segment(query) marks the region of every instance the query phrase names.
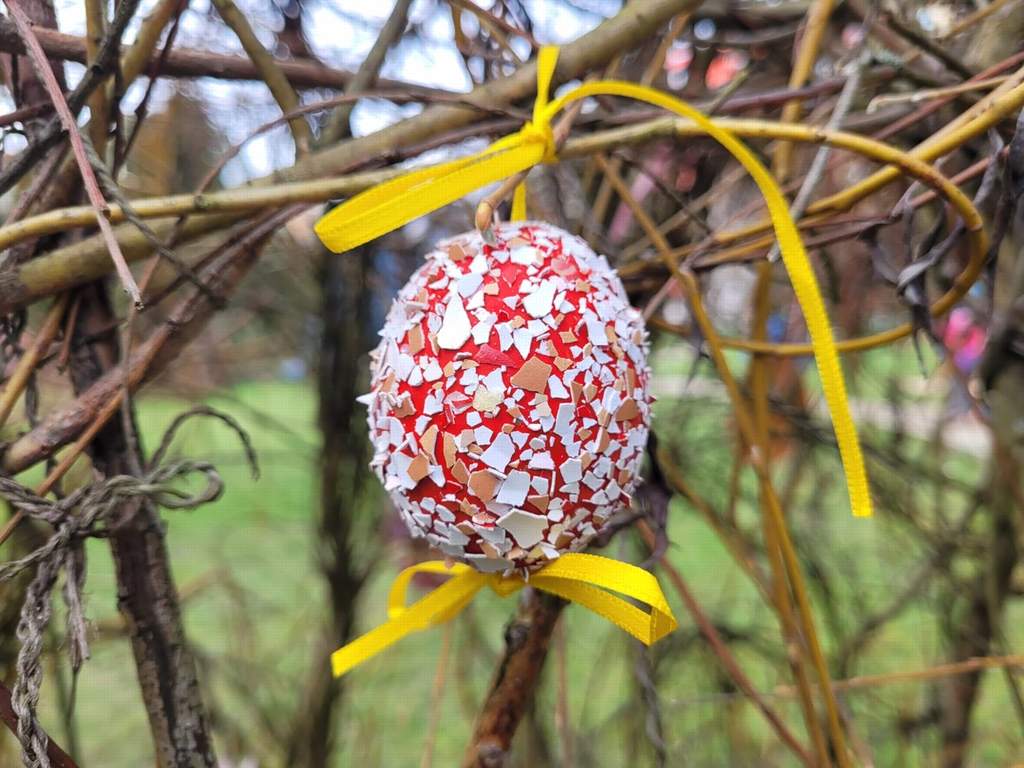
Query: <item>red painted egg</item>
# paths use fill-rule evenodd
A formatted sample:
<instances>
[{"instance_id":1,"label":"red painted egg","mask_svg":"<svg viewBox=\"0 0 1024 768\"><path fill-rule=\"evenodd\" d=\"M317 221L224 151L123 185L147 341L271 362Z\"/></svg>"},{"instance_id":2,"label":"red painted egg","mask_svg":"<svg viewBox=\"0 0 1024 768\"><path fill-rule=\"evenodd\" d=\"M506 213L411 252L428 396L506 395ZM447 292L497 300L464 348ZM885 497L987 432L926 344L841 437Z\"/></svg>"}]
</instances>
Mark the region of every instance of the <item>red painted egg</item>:
<instances>
[{"instance_id":1,"label":"red painted egg","mask_svg":"<svg viewBox=\"0 0 1024 768\"><path fill-rule=\"evenodd\" d=\"M442 242L416 271L393 304L372 359L372 392L359 399L369 407L368 423L375 452L372 464L414 536L424 536L447 556L487 571L532 570L568 551L580 550L617 514L628 508L643 458L650 421L648 342L641 315L631 307L616 273L579 238L545 223L519 222L496 225L494 243L486 243L476 231Z\"/></svg>"}]
</instances>

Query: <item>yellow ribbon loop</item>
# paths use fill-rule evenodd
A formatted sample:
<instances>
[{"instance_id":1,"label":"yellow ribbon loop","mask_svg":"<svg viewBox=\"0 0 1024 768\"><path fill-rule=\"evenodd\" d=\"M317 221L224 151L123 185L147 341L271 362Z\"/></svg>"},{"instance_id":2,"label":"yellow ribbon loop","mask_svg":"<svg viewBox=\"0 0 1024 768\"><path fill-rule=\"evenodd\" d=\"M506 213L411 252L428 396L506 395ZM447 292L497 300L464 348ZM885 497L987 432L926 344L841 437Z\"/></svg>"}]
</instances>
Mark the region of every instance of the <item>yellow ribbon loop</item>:
<instances>
[{"instance_id":1,"label":"yellow ribbon loop","mask_svg":"<svg viewBox=\"0 0 1024 768\"><path fill-rule=\"evenodd\" d=\"M315 231L326 247L336 253L346 252L464 197L471 192L542 163L557 160L550 121L555 112L548 109L548 91L557 60L558 47L543 47L538 57L538 88L533 120L526 123L518 133L500 139L479 154L415 171L356 195L321 218L315 226ZM519 193L519 215L525 216L525 193Z\"/></svg>"},{"instance_id":2,"label":"yellow ribbon loop","mask_svg":"<svg viewBox=\"0 0 1024 768\"><path fill-rule=\"evenodd\" d=\"M410 634L449 620L459 613L482 588L489 585L498 595L507 596L527 585L585 606L649 645L675 630L677 623L654 576L645 570L629 564L596 555L570 553L562 556L530 576L528 581L519 576L505 577L495 574L484 574L464 565L447 566L438 560L421 563L402 570L393 584L388 597L388 621L334 652L330 658L334 677L339 677ZM452 577L411 605L406 605L407 592L413 578L420 573L440 574ZM647 611L616 595L612 591L650 607Z\"/></svg>"}]
</instances>

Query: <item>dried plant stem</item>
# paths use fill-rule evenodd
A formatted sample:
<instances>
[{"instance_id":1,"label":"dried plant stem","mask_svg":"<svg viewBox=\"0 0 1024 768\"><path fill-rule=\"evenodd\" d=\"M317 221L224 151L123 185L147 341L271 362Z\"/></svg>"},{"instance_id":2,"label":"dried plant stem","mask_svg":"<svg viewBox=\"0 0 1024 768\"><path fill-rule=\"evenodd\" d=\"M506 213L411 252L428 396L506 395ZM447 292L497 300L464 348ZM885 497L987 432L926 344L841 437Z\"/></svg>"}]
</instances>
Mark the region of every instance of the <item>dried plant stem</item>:
<instances>
[{"instance_id":1,"label":"dried plant stem","mask_svg":"<svg viewBox=\"0 0 1024 768\"><path fill-rule=\"evenodd\" d=\"M294 111L299 105L298 96L272 55L262 45L245 16L231 0L213 0L214 5L225 24L233 31L281 109L285 114ZM289 123L295 143L297 154L304 155L308 153L313 143L313 137L309 125L303 117L294 117Z\"/></svg>"},{"instance_id":2,"label":"dried plant stem","mask_svg":"<svg viewBox=\"0 0 1024 768\"><path fill-rule=\"evenodd\" d=\"M731 653L712 622L708 618L680 572L662 556L658 566L663 569L676 589L690 614L724 668L738 687L762 713L779 737L793 752L802 763L810 768L815 767L815 761L795 737L778 714L770 706L756 689ZM645 521L641 520L637 524L638 529L649 549L654 553L656 542L653 532Z\"/></svg>"},{"instance_id":3,"label":"dried plant stem","mask_svg":"<svg viewBox=\"0 0 1024 768\"><path fill-rule=\"evenodd\" d=\"M976 657L917 670L892 672L872 675L863 675L833 682L833 689L847 691L896 684L938 679L951 676L967 674L982 670L1024 668L1024 655L1007 655L1002 656ZM771 691L771 695L780 696L792 696L796 692L790 687L780 687Z\"/></svg>"},{"instance_id":4,"label":"dried plant stem","mask_svg":"<svg viewBox=\"0 0 1024 768\"><path fill-rule=\"evenodd\" d=\"M62 294L53 304L31 345L20 358L0 397L0 428L5 424L36 367L60 329L60 324L68 304L68 294Z\"/></svg>"},{"instance_id":5,"label":"dried plant stem","mask_svg":"<svg viewBox=\"0 0 1024 768\"><path fill-rule=\"evenodd\" d=\"M107 134L108 99L106 90L98 87L91 96L88 102L90 110L90 120L89 131L92 142L101 156L105 150ZM94 63L98 55L106 25L105 4L100 0L86 0L85 5L87 30L86 49L89 64Z\"/></svg>"},{"instance_id":6,"label":"dried plant stem","mask_svg":"<svg viewBox=\"0 0 1024 768\"><path fill-rule=\"evenodd\" d=\"M124 288L136 305L141 304L141 295L124 258L119 244L107 217L108 208L89 162L78 126L35 34L29 18L16 0L3 0L24 41L29 56L54 105L61 122L68 134L75 159L78 165L87 195L94 210L96 221L101 231L109 253Z\"/></svg>"},{"instance_id":7,"label":"dried plant stem","mask_svg":"<svg viewBox=\"0 0 1024 768\"><path fill-rule=\"evenodd\" d=\"M805 24L789 81L789 87L793 89L802 87L810 77L834 6L834 0L814 0L808 10ZM787 181L791 171L793 146L790 142L781 142L776 147L773 159L773 170L781 183ZM781 122L798 122L802 112L802 101L793 99L784 105L780 118Z\"/></svg>"},{"instance_id":8,"label":"dried plant stem","mask_svg":"<svg viewBox=\"0 0 1024 768\"><path fill-rule=\"evenodd\" d=\"M774 493L769 477L771 456L769 432L768 394L769 360L757 355L751 361L749 377L750 395L750 420L754 435L742 435L739 442L746 450L736 457L738 472L745 457L758 457L763 467L763 475L758 473L764 543L773 576L773 603L779 616L788 658L800 695L800 702L808 729L813 741L818 761L822 765L830 765L825 735L819 725L806 668L804 643L795 619L778 527L768 508ZM767 330L767 320L771 309L770 294L772 263L767 260L758 265L757 283L755 287L752 326L754 341L764 340Z\"/></svg>"},{"instance_id":9,"label":"dried plant stem","mask_svg":"<svg viewBox=\"0 0 1024 768\"><path fill-rule=\"evenodd\" d=\"M1008 76L997 76L990 78L973 79L955 85L937 88L924 89L908 93L885 94L872 98L867 107L869 113L888 105L904 103L929 102L940 99L946 102L953 96L980 90L987 90L1004 83L1008 80Z\"/></svg>"},{"instance_id":10,"label":"dried plant stem","mask_svg":"<svg viewBox=\"0 0 1024 768\"><path fill-rule=\"evenodd\" d=\"M795 649L802 641L793 619L784 573L793 586L804 624L804 643L817 644L816 638L807 637L807 627L811 622L807 600L801 601L802 580L798 571L794 581L795 566L788 561L785 545L788 536L774 489L770 481L771 445L769 431L769 367L779 362L755 355L751 362L749 377L752 427L755 433L744 438L749 451L764 463L759 478L765 544L775 576L776 603L783 620L784 630ZM791 88L801 87L810 76L833 8L833 0L817 0L808 11L807 22L789 82ZM766 260L760 263L754 295L753 339L758 342L767 338L767 323L771 310L771 285L773 266L779 252L777 243L772 246ZM830 148L824 145L818 149L791 208L791 214L795 220L801 219L825 170ZM858 63L848 77L826 127L834 130L841 126L860 84L861 67ZM850 765L850 758L845 746L845 737L833 697L830 692L825 698L830 733L835 754L841 768ZM794 143L782 142L776 145L773 163L776 175L783 183L789 176L793 159ZM802 109L801 101L792 101L783 106L782 121L797 121ZM827 670L823 673L820 652L811 647L811 654L822 686L827 685ZM800 654L791 657L798 679L802 673L803 661ZM812 731L820 762L822 757L819 728ZM814 716L813 707L801 697L806 719Z\"/></svg>"},{"instance_id":11,"label":"dried plant stem","mask_svg":"<svg viewBox=\"0 0 1024 768\"><path fill-rule=\"evenodd\" d=\"M443 625L442 634L442 643L437 662L431 693L430 717L427 733L421 753L420 768L432 768L437 733L440 726L442 710L441 705L448 676L448 665L451 651L454 622L447 622Z\"/></svg>"},{"instance_id":12,"label":"dried plant stem","mask_svg":"<svg viewBox=\"0 0 1024 768\"><path fill-rule=\"evenodd\" d=\"M780 597L784 598L783 577L788 581L796 599L796 615L816 673L825 707L835 754L841 768L846 768L850 764L838 708L830 682L827 666L814 625L812 609L795 550L789 537L783 514L768 471L763 461L766 446L760 444L755 426L726 360L716 331L703 307L697 283L692 273L681 271L672 256L670 246L646 212L633 197L623 180L610 167L603 155L597 154L595 159L660 252L669 270L686 293L694 316L700 327L730 398L743 439L751 446L751 462L765 491L766 516L781 554L784 573L776 574L776 587ZM809 729L817 726L816 718L806 723ZM771 553L773 542L766 542Z\"/></svg>"}]
</instances>

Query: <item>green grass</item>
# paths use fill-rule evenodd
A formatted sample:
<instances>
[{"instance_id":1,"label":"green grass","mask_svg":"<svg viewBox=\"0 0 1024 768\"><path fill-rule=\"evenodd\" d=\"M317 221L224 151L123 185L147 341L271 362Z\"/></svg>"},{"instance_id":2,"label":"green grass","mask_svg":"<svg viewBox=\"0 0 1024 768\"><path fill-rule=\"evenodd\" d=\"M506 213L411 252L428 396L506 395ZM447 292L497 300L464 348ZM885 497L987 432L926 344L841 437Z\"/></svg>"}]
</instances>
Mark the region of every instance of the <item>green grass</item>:
<instances>
[{"instance_id":1,"label":"green grass","mask_svg":"<svg viewBox=\"0 0 1024 768\"><path fill-rule=\"evenodd\" d=\"M216 569L230 576L185 601L187 633L198 650L219 711L222 757L256 756L273 766L274 739L259 717L286 726L307 675L325 600L315 564L315 401L307 385L259 383L240 386L228 398L209 401L234 415L249 431L261 457L262 477L252 480L232 432L213 420L194 421L179 434L177 453L215 461L228 486L222 500L194 512L167 512L168 540L177 581L186 589ZM414 635L351 673L338 730L338 766L417 766L432 712L431 692L444 629ZM727 723L737 720L767 746L775 743L759 716L737 696L724 695L723 679L673 592L668 594L683 630L668 641L676 652L657 666L669 754L694 766L756 763L791 764L779 748L735 747ZM632 745L643 736L632 674L635 649L619 631L581 608L567 610L569 709L585 764L615 766L644 761ZM840 482L830 482L819 495L805 494L789 513L798 540L815 540L842 605L859 604L863 613L886 603L919 558L884 513L869 521L850 518ZM749 643L734 646L753 680L763 691L790 681L784 660L769 664L754 648L779 648L775 618L699 515L677 500L670 513L671 561L680 569L709 613L748 635ZM145 720L127 640L108 631L93 638L93 656L80 675L77 709L84 767L120 768L153 765ZM481 593L466 617L456 622L433 764L456 765L471 731L473 714L488 683L514 599ZM716 505L724 503L730 457L727 407L711 400L669 401L658 403L657 428L676 452L690 481ZM924 765L926 750L897 755L891 729L897 714L919 707L930 690L921 684L903 684L846 696L861 738L873 746L878 765ZM925 667L943 658L934 616L923 606L894 621L875 638L855 668L863 674ZM1008 759L1007 744L1024 748L1009 716L1006 687L998 673L989 673L976 715L976 765L992 765ZM88 615L102 627L116 618L115 587L106 543L89 543ZM400 563L394 544L388 544L361 598L358 626L366 630L383 620L385 592ZM163 396L147 396L138 401L144 440L152 448L172 418L191 404ZM48 673L43 720L59 740L65 740L54 711L52 674ZM554 707L552 684L541 691L537 717L550 733ZM619 537L607 554L636 561L640 557L629 537ZM792 699L772 700L801 736L800 713ZM958 456L953 472L977 483L978 461ZM838 479L838 460L823 448L817 458L819 471ZM1005 624L1019 649L1024 616L1018 605ZM386 513L378 495L359 514L376 519ZM756 531L755 510L748 505L737 510L744 524ZM831 647L827 620L819 611L818 624ZM752 478L743 477L747 499L754 498ZM858 615L835 619L851 627ZM274 414L270 424L257 414Z\"/></svg>"}]
</instances>

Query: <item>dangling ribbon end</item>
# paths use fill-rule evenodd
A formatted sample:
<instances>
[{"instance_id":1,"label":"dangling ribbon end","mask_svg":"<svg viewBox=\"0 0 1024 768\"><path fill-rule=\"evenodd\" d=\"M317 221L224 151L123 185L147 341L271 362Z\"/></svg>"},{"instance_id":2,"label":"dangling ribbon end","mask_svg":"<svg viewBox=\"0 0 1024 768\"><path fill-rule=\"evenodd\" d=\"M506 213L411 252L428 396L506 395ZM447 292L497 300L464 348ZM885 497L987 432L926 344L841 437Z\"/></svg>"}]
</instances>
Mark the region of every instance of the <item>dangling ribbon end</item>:
<instances>
[{"instance_id":1,"label":"dangling ribbon end","mask_svg":"<svg viewBox=\"0 0 1024 768\"><path fill-rule=\"evenodd\" d=\"M333 678L340 678L350 670L354 665L346 659L345 648L340 648L332 653L330 659Z\"/></svg>"},{"instance_id":2,"label":"dangling ribbon end","mask_svg":"<svg viewBox=\"0 0 1024 768\"><path fill-rule=\"evenodd\" d=\"M874 511L869 489L866 487L861 489L854 499L852 505L852 512L854 517L861 518L872 518Z\"/></svg>"}]
</instances>

